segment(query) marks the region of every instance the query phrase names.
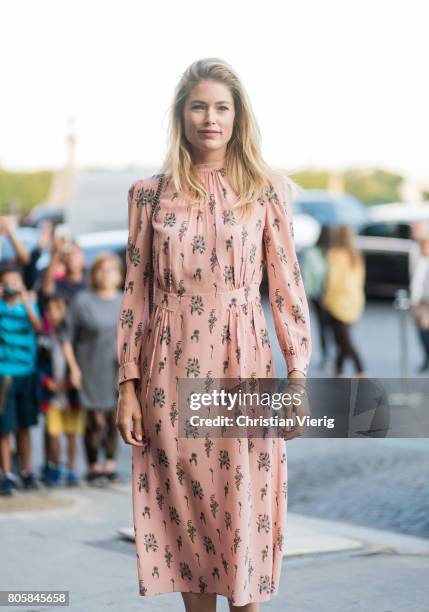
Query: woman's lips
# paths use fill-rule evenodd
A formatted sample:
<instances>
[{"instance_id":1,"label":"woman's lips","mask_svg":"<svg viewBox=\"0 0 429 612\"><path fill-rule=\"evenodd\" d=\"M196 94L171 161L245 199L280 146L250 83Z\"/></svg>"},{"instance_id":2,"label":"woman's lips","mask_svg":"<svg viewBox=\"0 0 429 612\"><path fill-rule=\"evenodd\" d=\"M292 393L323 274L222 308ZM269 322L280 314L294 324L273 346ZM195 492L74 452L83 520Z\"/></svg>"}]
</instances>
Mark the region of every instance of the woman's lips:
<instances>
[{"instance_id":1,"label":"woman's lips","mask_svg":"<svg viewBox=\"0 0 429 612\"><path fill-rule=\"evenodd\" d=\"M217 131L201 131L200 134L204 137L214 136L220 133Z\"/></svg>"}]
</instances>

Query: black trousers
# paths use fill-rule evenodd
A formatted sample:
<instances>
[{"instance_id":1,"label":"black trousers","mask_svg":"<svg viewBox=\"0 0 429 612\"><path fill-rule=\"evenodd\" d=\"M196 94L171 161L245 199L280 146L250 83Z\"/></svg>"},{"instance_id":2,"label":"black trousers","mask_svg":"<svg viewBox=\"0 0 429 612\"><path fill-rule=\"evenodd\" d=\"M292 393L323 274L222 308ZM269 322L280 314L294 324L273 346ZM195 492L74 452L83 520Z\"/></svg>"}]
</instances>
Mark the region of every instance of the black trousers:
<instances>
[{"instance_id":1,"label":"black trousers","mask_svg":"<svg viewBox=\"0 0 429 612\"><path fill-rule=\"evenodd\" d=\"M328 344L327 337L330 324L330 319L329 315L323 306L319 298L311 298L311 302L315 310L317 318L319 330L319 339L321 347L322 357L324 361L327 356Z\"/></svg>"},{"instance_id":2,"label":"black trousers","mask_svg":"<svg viewBox=\"0 0 429 612\"><path fill-rule=\"evenodd\" d=\"M99 450L103 448L106 459L114 459L116 454L118 442L118 432L115 424L116 418L116 410L104 411L100 411L103 417L104 426L97 422L95 410L86 409L86 425L84 439L87 460L89 465L96 463L98 459Z\"/></svg>"},{"instance_id":3,"label":"black trousers","mask_svg":"<svg viewBox=\"0 0 429 612\"><path fill-rule=\"evenodd\" d=\"M329 317L331 324L337 349L336 362L336 374L342 374L344 362L347 357L350 357L354 363L356 372L361 373L365 370L361 359L355 347L353 346L350 334L350 329L351 325L339 320L329 313Z\"/></svg>"}]
</instances>

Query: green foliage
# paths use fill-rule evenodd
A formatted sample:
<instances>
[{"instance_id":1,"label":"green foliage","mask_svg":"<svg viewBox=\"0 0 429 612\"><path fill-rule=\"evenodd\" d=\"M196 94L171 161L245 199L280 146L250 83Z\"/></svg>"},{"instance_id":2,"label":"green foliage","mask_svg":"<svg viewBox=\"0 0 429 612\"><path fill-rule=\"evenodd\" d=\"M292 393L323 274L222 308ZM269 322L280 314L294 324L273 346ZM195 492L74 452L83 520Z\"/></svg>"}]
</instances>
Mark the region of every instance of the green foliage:
<instances>
[{"instance_id":1,"label":"green foliage","mask_svg":"<svg viewBox=\"0 0 429 612\"><path fill-rule=\"evenodd\" d=\"M0 168L0 214L5 214L11 212L23 212L29 210L35 205L43 202L46 198L48 194L52 179L53 173L49 170L34 172L11 172Z\"/></svg>"},{"instance_id":2,"label":"green foliage","mask_svg":"<svg viewBox=\"0 0 429 612\"><path fill-rule=\"evenodd\" d=\"M25 172L10 172L0 168L0 214L12 212L26 212L35 205L43 202L47 197L54 173L50 170L29 173ZM344 190L353 195L368 205L401 200L399 189L403 180L401 176L381 169L365 170L350 169L343 173L344 185ZM302 187L306 189L329 189L330 172L322 170L305 170L292 175L293 179ZM429 200L429 193L425 192L424 198Z\"/></svg>"},{"instance_id":3,"label":"green foliage","mask_svg":"<svg viewBox=\"0 0 429 612\"><path fill-rule=\"evenodd\" d=\"M351 169L344 172L342 176L344 183L344 191L356 197L364 203L368 205L397 201L401 201L400 187L403 180L402 176L379 169L367 170L357 170ZM293 174L292 177L300 186L306 189L329 189L330 172L326 171L320 171L308 170Z\"/></svg>"},{"instance_id":4,"label":"green foliage","mask_svg":"<svg viewBox=\"0 0 429 612\"><path fill-rule=\"evenodd\" d=\"M294 181L304 189L328 189L329 172L325 171L306 170L306 171L297 172L291 176Z\"/></svg>"},{"instance_id":5,"label":"green foliage","mask_svg":"<svg viewBox=\"0 0 429 612\"><path fill-rule=\"evenodd\" d=\"M392 202L401 200L400 187L403 180L402 176L379 169L365 171L363 170L349 170L344 173L344 185L345 191L355 196L368 205L375 204Z\"/></svg>"}]
</instances>

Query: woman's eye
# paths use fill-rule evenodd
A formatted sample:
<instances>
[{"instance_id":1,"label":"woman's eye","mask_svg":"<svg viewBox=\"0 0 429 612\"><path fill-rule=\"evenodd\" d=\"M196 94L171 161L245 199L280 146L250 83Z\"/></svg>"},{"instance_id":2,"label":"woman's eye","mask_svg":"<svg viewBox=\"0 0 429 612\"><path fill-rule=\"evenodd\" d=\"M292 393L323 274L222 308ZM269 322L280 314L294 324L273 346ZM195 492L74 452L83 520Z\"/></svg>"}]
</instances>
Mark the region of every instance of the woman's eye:
<instances>
[{"instance_id":1,"label":"woman's eye","mask_svg":"<svg viewBox=\"0 0 429 612\"><path fill-rule=\"evenodd\" d=\"M193 109L201 108L204 106L200 104L196 104L191 107ZM228 107L223 105L219 107L219 109L226 110L228 110Z\"/></svg>"}]
</instances>

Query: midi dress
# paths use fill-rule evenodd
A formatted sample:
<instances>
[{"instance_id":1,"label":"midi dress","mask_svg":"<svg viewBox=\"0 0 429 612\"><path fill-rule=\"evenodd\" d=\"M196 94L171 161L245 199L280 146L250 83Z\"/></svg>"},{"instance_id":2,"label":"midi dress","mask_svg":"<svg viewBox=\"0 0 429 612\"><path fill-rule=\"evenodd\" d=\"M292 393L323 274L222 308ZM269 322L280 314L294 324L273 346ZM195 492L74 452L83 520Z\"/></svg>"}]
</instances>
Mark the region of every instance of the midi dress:
<instances>
[{"instance_id":1,"label":"midi dress","mask_svg":"<svg viewBox=\"0 0 429 612\"><path fill-rule=\"evenodd\" d=\"M238 198L229 185L223 160L195 165L209 195L204 205L196 208L179 196L168 173L157 203L155 198L160 174L133 182L128 193L129 230L125 286L117 330L118 382L134 378L143 416L143 447L132 446L132 495L139 595L148 596L171 592L217 593L226 597L235 606L267 601L277 594L285 545L288 489L286 443L283 438L179 438L178 419L180 410L178 388L179 379L213 377L276 378L273 359L260 291L263 269L267 270L270 303L276 334L289 371L297 370L307 375L311 353L309 310L294 245L290 187L286 177L274 175L253 208L250 220L243 222L231 207ZM153 265L153 307L149 309L149 287Z\"/></svg>"},{"instance_id":2,"label":"midi dress","mask_svg":"<svg viewBox=\"0 0 429 612\"><path fill-rule=\"evenodd\" d=\"M87 288L78 292L71 301L70 307L66 316L67 327L69 338L72 342L78 364L82 373L82 383L78 392L80 404L85 410L100 410L104 412L110 412L116 407L118 397L116 381L117 367L117 352L115 344L115 332L122 300L121 292L117 291L113 297L107 298L99 296L93 288Z\"/></svg>"}]
</instances>

